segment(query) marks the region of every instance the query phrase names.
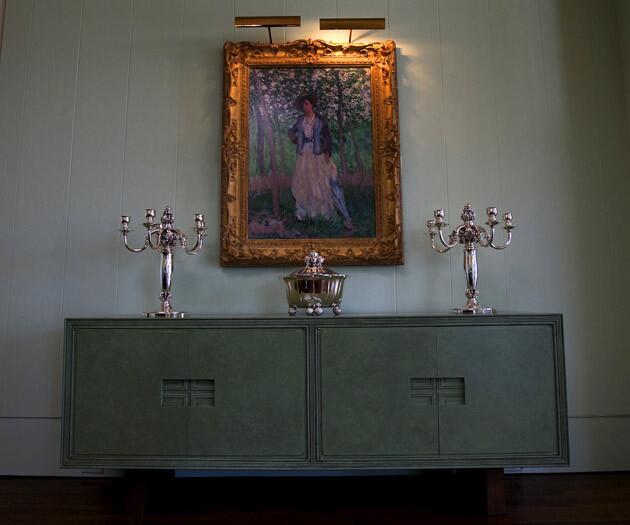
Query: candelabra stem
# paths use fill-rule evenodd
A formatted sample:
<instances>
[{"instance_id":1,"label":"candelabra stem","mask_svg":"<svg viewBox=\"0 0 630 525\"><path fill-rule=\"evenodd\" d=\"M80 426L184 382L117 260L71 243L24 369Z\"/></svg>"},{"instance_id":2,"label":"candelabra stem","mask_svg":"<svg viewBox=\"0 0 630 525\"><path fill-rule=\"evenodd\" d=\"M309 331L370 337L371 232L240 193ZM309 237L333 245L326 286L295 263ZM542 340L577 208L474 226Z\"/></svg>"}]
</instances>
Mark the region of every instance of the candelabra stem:
<instances>
[{"instance_id":1,"label":"candelabra stem","mask_svg":"<svg viewBox=\"0 0 630 525\"><path fill-rule=\"evenodd\" d=\"M174 266L173 253L167 249L160 252L161 256L160 276L161 280L161 291L160 295L161 309L159 312L152 312L146 313L147 317L160 317L179 318L184 316L183 312L172 311L172 300L171 288Z\"/></svg>"},{"instance_id":2,"label":"candelabra stem","mask_svg":"<svg viewBox=\"0 0 630 525\"><path fill-rule=\"evenodd\" d=\"M478 294L477 285L478 272L477 259L477 252L473 245L471 246L466 246L463 253L464 257L463 261L467 287L466 292L467 301L466 306L462 309L465 311L473 311L478 307L477 298Z\"/></svg>"},{"instance_id":3,"label":"candelabra stem","mask_svg":"<svg viewBox=\"0 0 630 525\"><path fill-rule=\"evenodd\" d=\"M171 289L173 269L174 269L173 262L173 256L172 252L161 252L161 283L162 291L160 296L162 308L160 313L164 313L164 315L170 317L178 313L171 310Z\"/></svg>"},{"instance_id":4,"label":"candelabra stem","mask_svg":"<svg viewBox=\"0 0 630 525\"><path fill-rule=\"evenodd\" d=\"M460 313L477 314L488 314L493 313L493 308L479 307L477 299L479 292L477 288L478 271L477 256L477 251L474 243L466 243L464 251L464 270L467 288L465 294L467 301L465 306L457 311Z\"/></svg>"}]
</instances>

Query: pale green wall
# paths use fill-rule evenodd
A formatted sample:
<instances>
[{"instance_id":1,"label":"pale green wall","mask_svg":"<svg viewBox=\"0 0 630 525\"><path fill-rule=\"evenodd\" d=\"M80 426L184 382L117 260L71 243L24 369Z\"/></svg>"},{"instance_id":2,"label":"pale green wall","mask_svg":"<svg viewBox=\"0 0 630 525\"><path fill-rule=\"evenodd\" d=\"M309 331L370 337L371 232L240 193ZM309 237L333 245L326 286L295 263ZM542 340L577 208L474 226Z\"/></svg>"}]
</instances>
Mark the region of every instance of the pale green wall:
<instances>
[{"instance_id":1,"label":"pale green wall","mask_svg":"<svg viewBox=\"0 0 630 525\"><path fill-rule=\"evenodd\" d=\"M406 264L401 267L351 268L344 302L348 313L442 311L462 303L464 284L459 253L443 257L431 252L423 225L435 207L446 207L452 223L467 200L480 210L491 204L513 210L517 226L513 247L501 253L481 253L481 301L501 309L564 312L573 470L630 469L629 295L628 246L618 229L625 224L629 160L624 77L615 1L575 0L266 0L263 14L301 14L304 26L275 32L276 40L312 37L339 40L347 35L317 30L317 17L350 16L388 17L387 30L355 35L357 40L395 39L399 47L399 81L404 227ZM165 0L9 0L0 71L0 222L2 226L0 288L4 299L0 307L0 474L57 474L63 317L132 314L156 307L158 259L154 254L133 255L123 250L117 231L120 212L129 213L137 225L145 207L175 206L177 224L187 226L196 211L206 212L210 225L207 247L199 257L179 257L174 292L177 307L197 313L284 313L282 276L288 269L223 269L218 266L218 235L223 41L266 38L263 30L234 30L233 15L262 14L259 1Z\"/></svg>"},{"instance_id":2,"label":"pale green wall","mask_svg":"<svg viewBox=\"0 0 630 525\"><path fill-rule=\"evenodd\" d=\"M628 123L630 128L630 1L626 0L617 0L618 20L619 33L620 37L622 59L624 75L626 100L626 106L628 118Z\"/></svg>"}]
</instances>

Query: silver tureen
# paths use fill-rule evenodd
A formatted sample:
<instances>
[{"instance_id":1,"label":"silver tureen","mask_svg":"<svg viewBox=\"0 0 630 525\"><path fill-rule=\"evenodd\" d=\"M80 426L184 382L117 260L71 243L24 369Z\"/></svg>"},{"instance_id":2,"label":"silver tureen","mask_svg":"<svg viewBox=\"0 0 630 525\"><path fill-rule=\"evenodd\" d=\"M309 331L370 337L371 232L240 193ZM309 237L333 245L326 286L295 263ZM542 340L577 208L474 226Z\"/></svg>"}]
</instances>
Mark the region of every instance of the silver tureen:
<instances>
[{"instance_id":1,"label":"silver tureen","mask_svg":"<svg viewBox=\"0 0 630 525\"><path fill-rule=\"evenodd\" d=\"M323 308L332 308L333 315L340 315L343 286L346 276L323 266L324 258L315 251L311 251L309 255L305 257L305 266L283 278L287 285L288 314L293 317L300 308L305 308L307 315L313 315L320 316L323 312Z\"/></svg>"}]
</instances>

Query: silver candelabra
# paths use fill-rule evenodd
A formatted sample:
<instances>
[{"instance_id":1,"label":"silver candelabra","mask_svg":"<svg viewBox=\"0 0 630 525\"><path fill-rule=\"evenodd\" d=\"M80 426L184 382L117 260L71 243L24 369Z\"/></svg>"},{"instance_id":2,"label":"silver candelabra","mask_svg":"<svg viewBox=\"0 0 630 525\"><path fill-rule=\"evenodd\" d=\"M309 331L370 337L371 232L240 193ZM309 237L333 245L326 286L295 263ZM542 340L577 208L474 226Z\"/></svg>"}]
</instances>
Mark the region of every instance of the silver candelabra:
<instances>
[{"instance_id":1,"label":"silver candelabra","mask_svg":"<svg viewBox=\"0 0 630 525\"><path fill-rule=\"evenodd\" d=\"M470 204L466 204L461 215L463 223L451 232L446 240L443 234L443 229L449 225L444 221L445 213L443 209L434 210L434 219L427 221L428 234L431 241L432 248L439 253L444 253L459 244L464 245L464 270L466 278L467 288L465 294L467 298L466 306L456 310L460 313L475 314L490 314L494 312L494 308L480 307L477 300L479 293L477 286L478 267L477 262L477 245L484 247L491 247L497 250L503 250L511 243L513 226L512 215L508 210L503 215L503 227L507 235L504 245L499 245L494 242L495 232L495 226L501 222L497 219L497 208L493 207L487 208L488 221L484 224L489 225L489 230L475 224L475 213ZM443 248L437 247L435 241L436 235L440 240Z\"/></svg>"},{"instance_id":2,"label":"silver candelabra","mask_svg":"<svg viewBox=\"0 0 630 525\"><path fill-rule=\"evenodd\" d=\"M195 245L189 250L187 246L187 239L185 234L180 230L173 227L174 219L171 207L166 207L163 212L160 223L155 222L156 209L146 209L145 221L143 225L147 230L142 247L136 249L129 246L127 237L129 232L130 217L126 215L121 216L121 230L125 246L130 251L136 253L141 252L150 247L150 248L161 253L161 284L162 290L160 294L161 307L160 311L146 313L147 317L179 318L184 316L184 312L177 312L172 309L172 298L171 289L173 270L173 252L178 243L189 255L196 255L203 245L203 239L207 230L203 214L195 214L193 231L196 235Z\"/></svg>"}]
</instances>

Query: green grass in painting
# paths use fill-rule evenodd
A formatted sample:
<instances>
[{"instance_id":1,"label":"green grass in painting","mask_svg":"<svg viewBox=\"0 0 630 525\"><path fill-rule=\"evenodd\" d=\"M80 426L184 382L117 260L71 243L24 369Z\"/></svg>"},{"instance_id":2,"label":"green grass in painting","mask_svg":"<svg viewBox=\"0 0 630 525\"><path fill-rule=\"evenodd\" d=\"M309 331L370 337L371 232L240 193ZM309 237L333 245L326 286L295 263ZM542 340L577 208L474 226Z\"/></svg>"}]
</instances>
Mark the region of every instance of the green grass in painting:
<instances>
[{"instance_id":1,"label":"green grass in painting","mask_svg":"<svg viewBox=\"0 0 630 525\"><path fill-rule=\"evenodd\" d=\"M344 189L346 204L351 217L353 226L352 230L347 229L341 216L337 216L331 219L320 217L303 221L298 221L295 216L295 202L289 188L280 193L280 219L272 216L271 192L267 191L254 195L250 195L249 204L249 221L255 221L264 225L274 225L273 231L259 232L249 237L254 239L301 238L369 238L375 236L375 216L373 187L349 187Z\"/></svg>"}]
</instances>

